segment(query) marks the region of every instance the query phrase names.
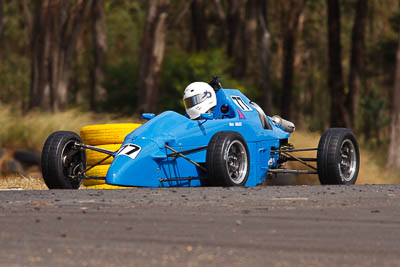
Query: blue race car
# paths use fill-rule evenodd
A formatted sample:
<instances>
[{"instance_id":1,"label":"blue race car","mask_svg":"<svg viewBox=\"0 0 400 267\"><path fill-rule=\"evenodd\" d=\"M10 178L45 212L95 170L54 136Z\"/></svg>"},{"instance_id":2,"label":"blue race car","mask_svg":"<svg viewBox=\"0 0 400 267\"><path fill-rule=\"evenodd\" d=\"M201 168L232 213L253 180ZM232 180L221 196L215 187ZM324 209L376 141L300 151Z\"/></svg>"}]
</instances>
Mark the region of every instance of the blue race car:
<instances>
[{"instance_id":1,"label":"blue race car","mask_svg":"<svg viewBox=\"0 0 400 267\"><path fill-rule=\"evenodd\" d=\"M120 150L112 151L84 144L76 133L63 131L56 132L48 137L42 152L42 169L44 180L49 188L64 188L69 189L78 188L84 179L102 178L86 176L85 150L90 149L107 154L107 158L114 157L105 179L107 184L123 186L148 187L229 186L255 186L264 182L273 175L281 173L318 174L321 184L354 184L357 178L360 162L358 145L355 136L350 130L343 128L330 128L322 134L318 148L296 149L289 142L290 135L295 129L294 124L277 116L272 117L266 116L261 108L236 89L223 89L216 76L211 83L193 83L186 88L184 98L187 115L182 115L173 111L166 111L156 116L152 114L142 114L147 122L126 136ZM298 161L309 169L303 170L291 170L284 168L287 161ZM295 156L294 152L317 150L317 158L304 158ZM309 163L316 162L316 166Z\"/></svg>"}]
</instances>

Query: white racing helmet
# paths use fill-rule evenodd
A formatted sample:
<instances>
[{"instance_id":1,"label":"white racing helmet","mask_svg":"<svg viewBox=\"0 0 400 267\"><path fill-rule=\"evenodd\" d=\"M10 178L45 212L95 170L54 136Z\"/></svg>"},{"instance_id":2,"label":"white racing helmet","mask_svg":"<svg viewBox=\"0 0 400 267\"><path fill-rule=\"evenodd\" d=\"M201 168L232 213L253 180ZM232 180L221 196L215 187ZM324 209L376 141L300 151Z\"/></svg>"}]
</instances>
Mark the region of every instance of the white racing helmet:
<instances>
[{"instance_id":1,"label":"white racing helmet","mask_svg":"<svg viewBox=\"0 0 400 267\"><path fill-rule=\"evenodd\" d=\"M213 88L208 84L204 82L195 82L188 85L185 90L183 98L186 111L190 118L191 119L195 119L199 118L200 114L208 112L211 108L215 107L217 103L216 96Z\"/></svg>"}]
</instances>

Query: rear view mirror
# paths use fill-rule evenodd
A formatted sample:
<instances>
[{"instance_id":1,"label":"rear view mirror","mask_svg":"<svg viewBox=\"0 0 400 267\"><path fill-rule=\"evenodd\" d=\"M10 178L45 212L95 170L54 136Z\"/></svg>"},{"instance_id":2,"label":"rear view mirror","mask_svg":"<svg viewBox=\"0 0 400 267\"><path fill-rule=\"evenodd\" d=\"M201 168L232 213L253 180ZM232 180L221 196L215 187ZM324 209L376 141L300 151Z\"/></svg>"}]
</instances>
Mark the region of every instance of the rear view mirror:
<instances>
[{"instance_id":1,"label":"rear view mirror","mask_svg":"<svg viewBox=\"0 0 400 267\"><path fill-rule=\"evenodd\" d=\"M153 113L143 113L142 116L143 119L146 120L150 120L154 118L155 116L155 114Z\"/></svg>"},{"instance_id":2,"label":"rear view mirror","mask_svg":"<svg viewBox=\"0 0 400 267\"><path fill-rule=\"evenodd\" d=\"M206 113L202 113L200 116L200 119L207 120L212 120L214 118L213 115L213 114Z\"/></svg>"}]
</instances>

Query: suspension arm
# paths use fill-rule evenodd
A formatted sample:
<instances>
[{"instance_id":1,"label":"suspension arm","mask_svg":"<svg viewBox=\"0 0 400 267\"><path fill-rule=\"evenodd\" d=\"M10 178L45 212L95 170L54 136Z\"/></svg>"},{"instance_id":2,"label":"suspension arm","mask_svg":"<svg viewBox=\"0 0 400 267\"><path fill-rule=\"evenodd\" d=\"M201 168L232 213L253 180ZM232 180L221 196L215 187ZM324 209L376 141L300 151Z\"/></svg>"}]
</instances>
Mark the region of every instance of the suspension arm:
<instances>
[{"instance_id":1,"label":"suspension arm","mask_svg":"<svg viewBox=\"0 0 400 267\"><path fill-rule=\"evenodd\" d=\"M204 150L208 148L208 146L204 146L202 147L196 148L188 150L182 151L179 153L184 154L189 154L197 152ZM167 154L167 157L176 157L178 155L175 151L174 153Z\"/></svg>"},{"instance_id":2,"label":"suspension arm","mask_svg":"<svg viewBox=\"0 0 400 267\"><path fill-rule=\"evenodd\" d=\"M315 158L307 158L299 157L299 159L303 160L301 161L310 162L315 162L318 160ZM291 158L287 158L286 161L297 161L297 159Z\"/></svg>"},{"instance_id":3,"label":"suspension arm","mask_svg":"<svg viewBox=\"0 0 400 267\"><path fill-rule=\"evenodd\" d=\"M75 146L79 148L84 148L96 151L102 153L110 155L112 155L116 152L109 150L100 148L84 144L79 143L75 143Z\"/></svg>"},{"instance_id":4,"label":"suspension arm","mask_svg":"<svg viewBox=\"0 0 400 267\"><path fill-rule=\"evenodd\" d=\"M202 166L198 163L186 157L186 156L179 152L175 150L171 147L166 144L165 143L165 147L173 152L177 155L187 160L191 163L203 170L205 172L207 172L207 169Z\"/></svg>"},{"instance_id":5,"label":"suspension arm","mask_svg":"<svg viewBox=\"0 0 400 267\"><path fill-rule=\"evenodd\" d=\"M271 152L279 153L284 152L298 152L311 151L315 151L319 149L317 148L307 148L303 149L284 149L280 150L276 149L277 150L271 150Z\"/></svg>"},{"instance_id":6,"label":"suspension arm","mask_svg":"<svg viewBox=\"0 0 400 267\"><path fill-rule=\"evenodd\" d=\"M280 169L269 169L268 172L271 173L285 173L302 174L315 174L319 173L317 171L309 170L296 170Z\"/></svg>"}]
</instances>

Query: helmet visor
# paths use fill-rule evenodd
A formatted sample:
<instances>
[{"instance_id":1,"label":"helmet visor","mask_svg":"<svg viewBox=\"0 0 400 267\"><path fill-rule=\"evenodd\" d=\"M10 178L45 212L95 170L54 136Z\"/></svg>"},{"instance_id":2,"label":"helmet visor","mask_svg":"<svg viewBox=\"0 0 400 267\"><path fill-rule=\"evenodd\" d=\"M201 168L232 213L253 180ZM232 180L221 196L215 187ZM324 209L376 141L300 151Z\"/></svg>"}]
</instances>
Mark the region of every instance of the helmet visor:
<instances>
[{"instance_id":1,"label":"helmet visor","mask_svg":"<svg viewBox=\"0 0 400 267\"><path fill-rule=\"evenodd\" d=\"M210 93L208 92L203 93L205 94L198 94L188 98L184 99L184 104L186 109L188 109L192 107L197 105L197 104L201 103L206 100L209 97Z\"/></svg>"}]
</instances>

